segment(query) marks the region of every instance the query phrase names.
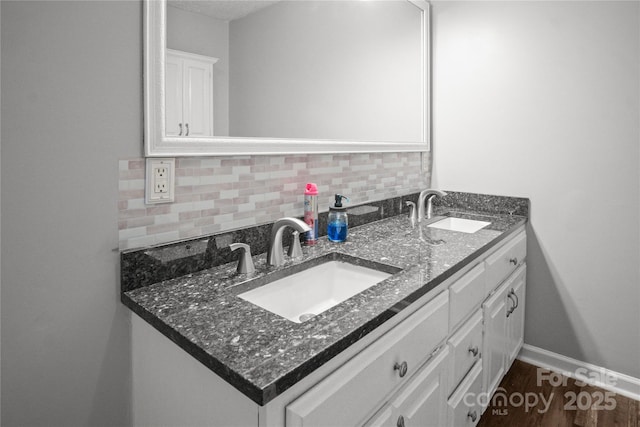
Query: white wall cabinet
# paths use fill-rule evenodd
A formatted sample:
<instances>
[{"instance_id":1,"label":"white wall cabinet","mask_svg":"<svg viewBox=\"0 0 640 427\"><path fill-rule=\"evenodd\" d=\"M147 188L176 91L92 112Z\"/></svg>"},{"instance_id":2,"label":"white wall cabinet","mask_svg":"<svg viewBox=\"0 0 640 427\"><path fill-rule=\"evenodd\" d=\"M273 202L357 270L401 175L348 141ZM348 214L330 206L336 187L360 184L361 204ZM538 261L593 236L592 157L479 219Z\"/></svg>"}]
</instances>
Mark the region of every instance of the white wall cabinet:
<instances>
[{"instance_id":1,"label":"white wall cabinet","mask_svg":"<svg viewBox=\"0 0 640 427\"><path fill-rule=\"evenodd\" d=\"M426 295L264 406L260 406L229 385L136 316L133 321L133 347L134 419L139 426L154 425L175 417L173 406L180 406L181 425L199 424L218 425L241 425L301 427L334 425L355 426L475 426L486 407L485 393L493 393L518 353L523 341L524 316L526 236L524 229L453 276ZM198 399L185 397L185 390L197 390ZM157 404L158 389L165 402L174 401L173 405ZM194 372L187 377L183 372Z\"/></svg>"},{"instance_id":2,"label":"white wall cabinet","mask_svg":"<svg viewBox=\"0 0 640 427\"><path fill-rule=\"evenodd\" d=\"M166 55L165 80L166 87L165 98L165 135L173 137L208 137L213 136L213 66L219 59L168 49Z\"/></svg>"}]
</instances>

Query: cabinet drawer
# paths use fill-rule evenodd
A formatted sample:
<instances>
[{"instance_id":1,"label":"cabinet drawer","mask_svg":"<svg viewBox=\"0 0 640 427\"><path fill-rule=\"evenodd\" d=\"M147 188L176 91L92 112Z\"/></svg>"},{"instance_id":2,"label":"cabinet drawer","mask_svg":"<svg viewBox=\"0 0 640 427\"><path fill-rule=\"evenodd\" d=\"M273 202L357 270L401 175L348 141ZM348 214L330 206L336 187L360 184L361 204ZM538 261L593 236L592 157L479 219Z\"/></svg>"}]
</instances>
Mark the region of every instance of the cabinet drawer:
<instances>
[{"instance_id":1,"label":"cabinet drawer","mask_svg":"<svg viewBox=\"0 0 640 427\"><path fill-rule=\"evenodd\" d=\"M482 411L481 399L483 398L482 391L482 363L477 362L464 380L460 387L448 401L450 426L457 427L474 427L479 421Z\"/></svg>"},{"instance_id":2,"label":"cabinet drawer","mask_svg":"<svg viewBox=\"0 0 640 427\"><path fill-rule=\"evenodd\" d=\"M399 385L406 382L446 336L448 329L448 290L440 294L384 335L286 407L286 426L353 425L360 423ZM401 366L406 366L406 372L400 378Z\"/></svg>"},{"instance_id":3,"label":"cabinet drawer","mask_svg":"<svg viewBox=\"0 0 640 427\"><path fill-rule=\"evenodd\" d=\"M396 425L403 425L407 427L441 427L446 425L447 410L445 388L447 371L446 367L449 354L449 350L445 347L419 370L403 388L369 420L363 425L367 427L378 427Z\"/></svg>"},{"instance_id":4,"label":"cabinet drawer","mask_svg":"<svg viewBox=\"0 0 640 427\"><path fill-rule=\"evenodd\" d=\"M449 339L448 343L451 349L450 366L450 377L451 379L447 396L450 396L476 361L480 359L481 355L483 339L482 330L482 310L477 310L473 316Z\"/></svg>"},{"instance_id":5,"label":"cabinet drawer","mask_svg":"<svg viewBox=\"0 0 640 427\"><path fill-rule=\"evenodd\" d=\"M450 286L450 313L449 326L452 331L455 327L477 307L478 308L487 295L485 281L485 267L484 263L480 263Z\"/></svg>"},{"instance_id":6,"label":"cabinet drawer","mask_svg":"<svg viewBox=\"0 0 640 427\"><path fill-rule=\"evenodd\" d=\"M510 241L486 259L486 277L487 293L491 292L519 266L525 261L526 253L526 233L522 231Z\"/></svg>"}]
</instances>

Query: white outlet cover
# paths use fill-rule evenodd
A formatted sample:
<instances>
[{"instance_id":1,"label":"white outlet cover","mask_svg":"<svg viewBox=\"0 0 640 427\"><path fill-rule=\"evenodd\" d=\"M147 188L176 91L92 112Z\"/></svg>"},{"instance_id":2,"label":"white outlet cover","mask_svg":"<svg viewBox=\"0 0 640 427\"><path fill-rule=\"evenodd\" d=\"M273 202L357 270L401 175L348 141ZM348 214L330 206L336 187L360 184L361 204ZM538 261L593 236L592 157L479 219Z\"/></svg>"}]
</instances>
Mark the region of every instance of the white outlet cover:
<instances>
[{"instance_id":1,"label":"white outlet cover","mask_svg":"<svg viewBox=\"0 0 640 427\"><path fill-rule=\"evenodd\" d=\"M147 204L170 203L175 201L175 158L146 158L145 202ZM161 186L165 190L157 191ZM161 174L159 170L163 170Z\"/></svg>"}]
</instances>

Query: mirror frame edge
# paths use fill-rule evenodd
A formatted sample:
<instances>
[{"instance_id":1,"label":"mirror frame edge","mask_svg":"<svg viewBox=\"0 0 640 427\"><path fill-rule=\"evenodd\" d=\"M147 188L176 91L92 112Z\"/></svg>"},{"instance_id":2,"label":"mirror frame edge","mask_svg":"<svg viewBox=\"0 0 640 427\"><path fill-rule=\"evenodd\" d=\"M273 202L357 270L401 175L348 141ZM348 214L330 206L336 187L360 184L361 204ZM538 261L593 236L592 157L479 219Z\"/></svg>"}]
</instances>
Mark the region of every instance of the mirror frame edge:
<instances>
[{"instance_id":1,"label":"mirror frame edge","mask_svg":"<svg viewBox=\"0 0 640 427\"><path fill-rule=\"evenodd\" d=\"M422 32L421 36L422 50L422 101L424 114L422 120L422 141L415 142L365 141L268 138L217 137L205 138L172 138L164 136L165 122L165 99L164 95L166 36L166 0L143 0L143 53L144 153L144 157L181 157L311 154L394 152L429 152L431 148L431 111L430 22L430 3L426 0L406 0L422 10Z\"/></svg>"}]
</instances>

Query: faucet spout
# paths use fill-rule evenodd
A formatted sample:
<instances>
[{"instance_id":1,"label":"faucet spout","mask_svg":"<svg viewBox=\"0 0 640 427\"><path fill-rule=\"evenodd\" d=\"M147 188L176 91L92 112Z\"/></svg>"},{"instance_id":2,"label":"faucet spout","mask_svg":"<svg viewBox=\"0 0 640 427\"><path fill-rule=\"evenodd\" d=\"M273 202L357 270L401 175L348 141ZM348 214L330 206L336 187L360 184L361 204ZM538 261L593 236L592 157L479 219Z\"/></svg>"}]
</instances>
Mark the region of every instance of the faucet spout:
<instances>
[{"instance_id":1,"label":"faucet spout","mask_svg":"<svg viewBox=\"0 0 640 427\"><path fill-rule=\"evenodd\" d=\"M422 222L425 217L425 212L427 220L433 216L432 199L437 196L442 197L446 196L448 194L440 190L432 189L427 189L420 192L418 200L418 222Z\"/></svg>"},{"instance_id":2,"label":"faucet spout","mask_svg":"<svg viewBox=\"0 0 640 427\"><path fill-rule=\"evenodd\" d=\"M298 232L303 233L310 231L311 229L307 224L296 218L286 217L276 220L272 227L271 234L267 256L267 264L274 266L281 266L284 262L284 256L282 244L282 238L285 227L291 227Z\"/></svg>"}]
</instances>

